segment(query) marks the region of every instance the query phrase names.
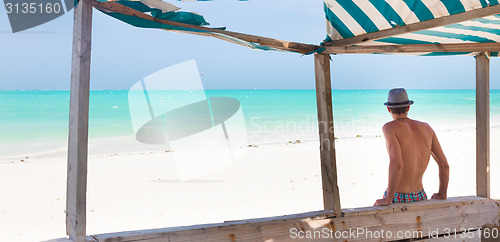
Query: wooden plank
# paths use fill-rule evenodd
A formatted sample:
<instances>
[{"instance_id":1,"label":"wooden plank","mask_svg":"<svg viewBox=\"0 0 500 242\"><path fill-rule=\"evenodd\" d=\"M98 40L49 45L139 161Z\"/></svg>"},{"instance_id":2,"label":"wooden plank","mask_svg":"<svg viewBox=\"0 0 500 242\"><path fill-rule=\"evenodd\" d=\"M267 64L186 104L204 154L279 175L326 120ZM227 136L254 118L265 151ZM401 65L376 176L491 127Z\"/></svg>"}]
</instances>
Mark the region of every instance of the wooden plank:
<instances>
[{"instance_id":1,"label":"wooden plank","mask_svg":"<svg viewBox=\"0 0 500 242\"><path fill-rule=\"evenodd\" d=\"M399 210L406 211L422 209L426 209L437 208L442 207L444 203L448 206L469 205L475 202L480 202L484 200L484 197L468 196L463 196L459 197L452 197L445 200L438 200L434 199L421 201L416 203L403 203L393 204L390 206L364 207L361 208L341 209L345 216L372 215L375 214L392 213ZM426 205L424 206L415 206L417 205Z\"/></svg>"},{"instance_id":2,"label":"wooden plank","mask_svg":"<svg viewBox=\"0 0 500 242\"><path fill-rule=\"evenodd\" d=\"M489 198L490 196L490 105L489 98L490 100L489 87L489 59L485 54L476 55L476 194L477 196Z\"/></svg>"},{"instance_id":3,"label":"wooden plank","mask_svg":"<svg viewBox=\"0 0 500 242\"><path fill-rule=\"evenodd\" d=\"M359 54L382 53L415 53L438 52L493 52L500 51L500 43L458 43L456 44L420 44L398 45L382 45L360 46L331 46L325 47L323 54Z\"/></svg>"},{"instance_id":4,"label":"wooden plank","mask_svg":"<svg viewBox=\"0 0 500 242\"><path fill-rule=\"evenodd\" d=\"M481 233L482 231L481 237L481 241L484 242L496 242L500 241L500 226L495 225L491 224L486 224L482 226Z\"/></svg>"},{"instance_id":5,"label":"wooden plank","mask_svg":"<svg viewBox=\"0 0 500 242\"><path fill-rule=\"evenodd\" d=\"M317 105L319 134L320 146L321 168L323 192L324 210L334 210L338 215L341 210L339 193L339 189L337 183L337 176L336 159L334 133L333 109L332 100L330 69L330 55L314 54Z\"/></svg>"},{"instance_id":6,"label":"wooden plank","mask_svg":"<svg viewBox=\"0 0 500 242\"><path fill-rule=\"evenodd\" d=\"M179 27L211 32L226 35L246 41L259 44L265 46L277 48L282 50L298 52L304 54L310 53L320 48L319 46L288 41L269 38L265 37L246 34L204 27L165 20L156 18L136 10L114 2L101 2L94 0L92 0L93 6L103 11L108 11L120 13L125 15L137 17L152 21L169 25ZM220 38L221 37L207 33L205 34ZM204 34L202 33L194 33L197 34Z\"/></svg>"},{"instance_id":7,"label":"wooden plank","mask_svg":"<svg viewBox=\"0 0 500 242\"><path fill-rule=\"evenodd\" d=\"M430 200L421 202L405 204L395 204L385 207L374 207L366 208L364 212L358 212L352 215L345 209L346 217L302 216L296 215L292 218L270 218L231 222L216 224L190 226L142 231L133 231L117 233L96 235L92 236L99 241L231 241L290 241L300 234L318 235L325 231L330 235L318 238L318 240L330 241L334 239L364 241L380 241L381 237L376 239L375 234L385 233L385 235L392 235L390 240L404 239L398 236L398 230L403 238L405 231L410 231L411 237L428 239L437 234L445 234L448 230L453 231L455 228L458 232L461 228L479 229L485 223L498 224L500 217L500 208L498 202L485 198L463 197L450 202L439 200ZM389 209L393 211L388 213L377 213ZM402 205L409 209L401 209ZM351 231L355 231L354 238Z\"/></svg>"},{"instance_id":8,"label":"wooden plank","mask_svg":"<svg viewBox=\"0 0 500 242\"><path fill-rule=\"evenodd\" d=\"M438 27L462 22L467 21L500 13L500 5L496 5L483 8L452 15L406 25L404 26L400 26L372 33L368 33L345 39L336 40L332 42L326 43L326 46L343 46L357 44L365 42L403 34Z\"/></svg>"},{"instance_id":9,"label":"wooden plank","mask_svg":"<svg viewBox=\"0 0 500 242\"><path fill-rule=\"evenodd\" d=\"M306 218L313 219L326 218L335 217L336 215L333 210L323 210L319 211L316 211L303 213L286 215L271 217L271 218L249 219L240 220L226 221L223 223L232 223L251 222L260 222L277 221L281 220L283 221L300 218L301 219Z\"/></svg>"},{"instance_id":10,"label":"wooden plank","mask_svg":"<svg viewBox=\"0 0 500 242\"><path fill-rule=\"evenodd\" d=\"M88 130L89 94L90 72L91 50L92 8L91 2L87 0L81 0L74 10L73 45L71 79L68 149L67 184L66 213L66 232L70 239L77 241L86 241L86 204L87 170Z\"/></svg>"}]
</instances>

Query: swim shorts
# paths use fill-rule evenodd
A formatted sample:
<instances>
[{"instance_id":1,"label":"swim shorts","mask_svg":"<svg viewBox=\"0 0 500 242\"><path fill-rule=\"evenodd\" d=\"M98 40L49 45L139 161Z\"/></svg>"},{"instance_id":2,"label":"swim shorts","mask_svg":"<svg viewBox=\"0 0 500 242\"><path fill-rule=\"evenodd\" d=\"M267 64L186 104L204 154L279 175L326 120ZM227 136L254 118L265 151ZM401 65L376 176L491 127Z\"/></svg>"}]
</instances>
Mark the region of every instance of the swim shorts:
<instances>
[{"instance_id":1,"label":"swim shorts","mask_svg":"<svg viewBox=\"0 0 500 242\"><path fill-rule=\"evenodd\" d=\"M410 193L400 193L396 192L393 199L392 198L392 203L404 203L415 202L428 199L426 194L424 190L421 190L421 191ZM387 189L384 194L383 198L386 198L387 194Z\"/></svg>"}]
</instances>

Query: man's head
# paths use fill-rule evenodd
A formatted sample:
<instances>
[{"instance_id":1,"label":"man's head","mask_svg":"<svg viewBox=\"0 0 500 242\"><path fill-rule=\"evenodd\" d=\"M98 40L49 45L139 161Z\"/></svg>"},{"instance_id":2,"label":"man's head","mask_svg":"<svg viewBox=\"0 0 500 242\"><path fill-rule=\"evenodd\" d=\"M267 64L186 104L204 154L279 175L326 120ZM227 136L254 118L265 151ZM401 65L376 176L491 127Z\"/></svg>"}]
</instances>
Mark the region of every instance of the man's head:
<instances>
[{"instance_id":1,"label":"man's head","mask_svg":"<svg viewBox=\"0 0 500 242\"><path fill-rule=\"evenodd\" d=\"M388 101L384 104L388 109L391 114L398 115L407 113L409 109L409 106L413 104L414 103L413 101L408 99L407 91L403 88L394 88L389 91L388 97Z\"/></svg>"},{"instance_id":2,"label":"man's head","mask_svg":"<svg viewBox=\"0 0 500 242\"><path fill-rule=\"evenodd\" d=\"M409 106L405 106L405 107L394 108L390 108L388 107L389 112L392 114L400 115L401 114L406 114L409 110Z\"/></svg>"}]
</instances>

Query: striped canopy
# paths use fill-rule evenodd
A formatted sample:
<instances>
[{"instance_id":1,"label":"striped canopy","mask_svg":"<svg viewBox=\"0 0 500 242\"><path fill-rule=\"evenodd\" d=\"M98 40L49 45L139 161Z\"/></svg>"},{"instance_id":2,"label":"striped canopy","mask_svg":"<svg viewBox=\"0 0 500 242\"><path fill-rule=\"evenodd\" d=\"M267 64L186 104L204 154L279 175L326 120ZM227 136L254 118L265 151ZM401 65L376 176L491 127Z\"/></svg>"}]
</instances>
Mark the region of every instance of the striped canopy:
<instances>
[{"instance_id":1,"label":"striped canopy","mask_svg":"<svg viewBox=\"0 0 500 242\"><path fill-rule=\"evenodd\" d=\"M366 53L379 53L425 55L474 55L480 52L485 52L492 56L498 56L500 49L500 7L499 0L324 0L324 9L327 22L327 38L319 45L305 44L228 31L223 28L209 28L204 26L209 25L201 15L195 13L180 11L176 6L161 0L91 0L95 8L113 17L137 27L162 29L213 37L249 47L254 49L296 52L306 54L321 52L325 54Z\"/></svg>"},{"instance_id":2,"label":"striped canopy","mask_svg":"<svg viewBox=\"0 0 500 242\"><path fill-rule=\"evenodd\" d=\"M324 8L327 21L327 37L324 45L337 46L361 46L439 44L484 43L500 43L500 15L491 14L496 12L499 4L498 0L324 0ZM475 54L471 52L424 52L412 54L425 55L456 55ZM396 28L403 29L405 25L408 29L400 31L387 31ZM491 52L491 56L498 56L498 52ZM416 31L412 31L412 26L417 26ZM379 34L384 31L389 34ZM490 10L495 7L495 11Z\"/></svg>"},{"instance_id":3,"label":"striped canopy","mask_svg":"<svg viewBox=\"0 0 500 242\"><path fill-rule=\"evenodd\" d=\"M318 47L313 45L309 45L284 41L278 41L268 38L261 37L226 31L224 27L220 28L208 28L209 23L205 21L204 17L196 13L182 11L177 7L172 4L159 0L92 0L93 6L100 11L110 16L137 27L146 28L154 28L173 31L213 37L255 49L268 50L298 52L304 54L315 51ZM180 1L198 1L196 0L177 0ZM293 47L296 45L300 45L300 47ZM248 0L238 0L242 2Z\"/></svg>"}]
</instances>

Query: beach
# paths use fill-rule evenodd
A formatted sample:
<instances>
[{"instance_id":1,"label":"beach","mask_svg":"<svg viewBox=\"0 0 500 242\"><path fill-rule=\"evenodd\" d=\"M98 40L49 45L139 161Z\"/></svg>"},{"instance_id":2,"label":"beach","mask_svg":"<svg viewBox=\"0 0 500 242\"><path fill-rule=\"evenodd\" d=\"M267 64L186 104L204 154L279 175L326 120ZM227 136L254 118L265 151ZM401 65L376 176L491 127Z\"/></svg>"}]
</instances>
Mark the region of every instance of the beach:
<instances>
[{"instance_id":1,"label":"beach","mask_svg":"<svg viewBox=\"0 0 500 242\"><path fill-rule=\"evenodd\" d=\"M484 223L500 224L496 212L500 203L500 96L494 57L499 57L500 29L500 3L493 1L244 1L181 0L170 3L159 1L116 2L108 0L19 4L4 0L6 12L0 31L2 35L2 88L0 92L0 241L66 241L70 232L72 240L81 240L86 235L149 230L143 240L164 240L148 236L152 229L170 228L180 239L191 240L178 229L202 229L195 239L203 240L210 230L233 241L260 234L267 241L279 240L288 225L300 232L318 234L323 227L338 238L361 238L350 234L353 229L374 228L403 234L407 238L425 240L423 234L442 240L451 235L480 235L487 239ZM391 186L402 193L417 187L411 169L421 170L423 149L411 149L412 144L435 148L435 137L429 142L428 133L416 125L397 130L388 147L381 128L391 120L407 118L429 123L439 140L450 167L446 202L425 202L401 207L373 208L373 204L387 191L390 162ZM440 189L439 169L432 154L422 183L429 199ZM242 224L225 224L232 232L222 234L225 228L200 226L243 220ZM394 95L388 90L405 86L409 95ZM261 224L246 225L248 219L274 218ZM408 117L395 109L410 104ZM315 214L309 222L294 214ZM365 237L387 239L400 237L374 235ZM293 221L276 216L292 215ZM447 167L438 151L441 167ZM495 200L477 198L476 193ZM407 177L399 182L397 173ZM177 33L195 34L186 38ZM115 237L120 241L129 235Z\"/></svg>"},{"instance_id":2,"label":"beach","mask_svg":"<svg viewBox=\"0 0 500 242\"><path fill-rule=\"evenodd\" d=\"M318 143L314 141L296 143L298 142L263 145L256 147L243 147L244 155L235 163L208 175L187 181L181 181L175 171L175 165L165 156L169 153L161 150L151 150L147 152L90 155L88 166L87 217L87 234L93 234L178 226L281 215L322 210L322 194ZM23 160L2 161L0 171L1 193L6 195L0 201L1 216L0 223L2 239L6 241L37 241L65 237L65 214L66 156L30 158ZM342 206L346 208L370 206L383 195L387 182L388 161L383 137L376 136L366 137L344 137L336 140L338 179ZM448 196L466 196L475 194L475 129L454 129L436 132L451 166ZM500 198L498 186L500 182L500 151L492 148L491 159L491 189L493 198ZM424 186L429 196L439 188L437 166L431 158L424 180ZM491 135L491 147L500 146L500 127L493 127Z\"/></svg>"},{"instance_id":3,"label":"beach","mask_svg":"<svg viewBox=\"0 0 500 242\"><path fill-rule=\"evenodd\" d=\"M219 123L210 128L165 144L146 144L138 142L134 120L126 90L91 91L90 108L87 204L87 234L96 234L220 222L291 214L322 210L323 206L315 93L314 90L207 90L206 97L231 97L242 103L239 111L225 121L225 129ZM66 178L67 166L68 91L38 91L1 91L0 99L0 134L0 151L0 233L4 241L39 241L65 237ZM380 127L390 119L390 115L382 104L388 96L385 90L333 90L338 181L342 208L370 207L386 190L389 159ZM428 122L435 130L450 164L449 197L475 195L475 143L474 90L416 90L409 92L410 98L417 100L410 110L409 117ZM492 198L500 199L500 151L494 148L500 146L500 115L499 90L491 90L491 188ZM424 187L429 197L439 189L437 164L431 159L424 180ZM181 100L189 105L191 99ZM224 139L225 132L231 139Z\"/></svg>"}]
</instances>

